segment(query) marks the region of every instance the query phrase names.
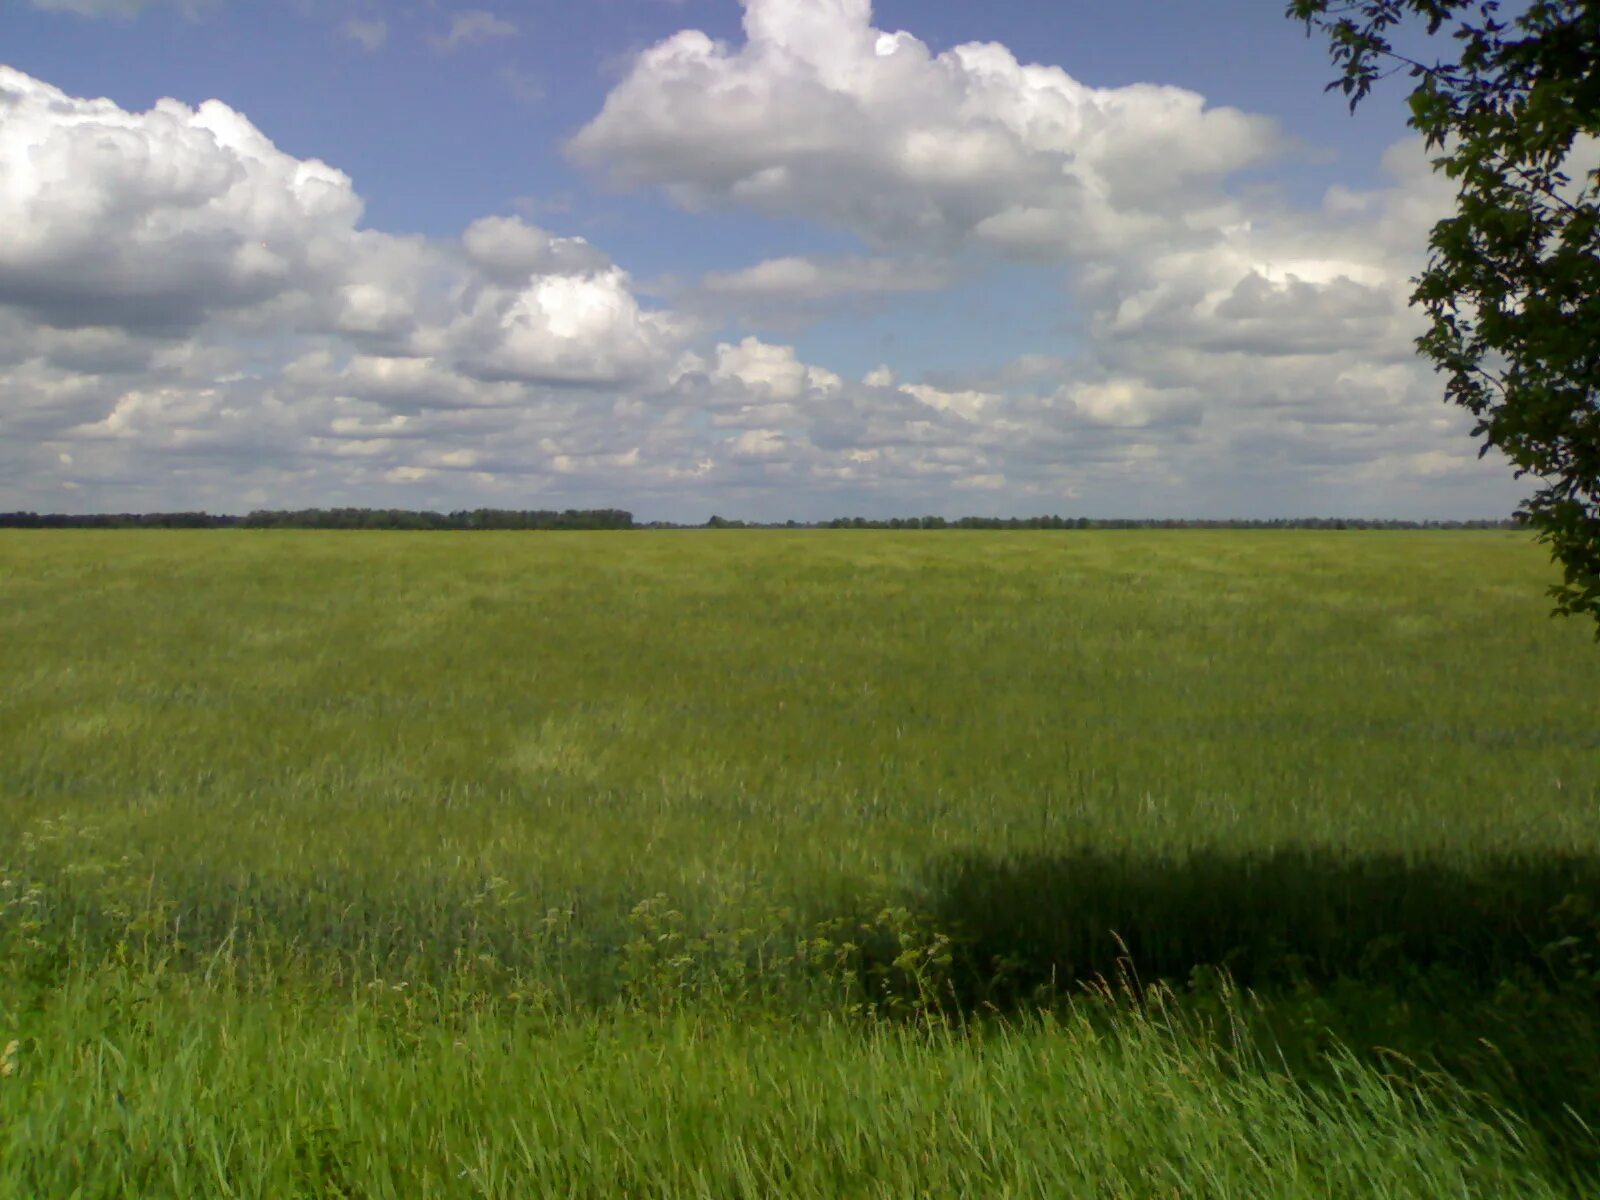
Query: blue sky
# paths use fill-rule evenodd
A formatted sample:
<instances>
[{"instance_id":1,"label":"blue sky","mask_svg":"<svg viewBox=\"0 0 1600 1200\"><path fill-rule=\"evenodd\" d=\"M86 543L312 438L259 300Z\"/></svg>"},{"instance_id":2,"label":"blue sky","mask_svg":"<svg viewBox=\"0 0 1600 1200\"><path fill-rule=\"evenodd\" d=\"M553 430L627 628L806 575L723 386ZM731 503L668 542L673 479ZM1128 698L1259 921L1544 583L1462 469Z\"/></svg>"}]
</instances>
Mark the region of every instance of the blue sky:
<instances>
[{"instance_id":1,"label":"blue sky","mask_svg":"<svg viewBox=\"0 0 1600 1200\"><path fill-rule=\"evenodd\" d=\"M764 517L903 512L1501 515L1518 497L1499 463L1481 463L1425 369L1409 360L1406 280L1447 197L1407 139L1398 88L1352 115L1321 87L1330 74L1323 49L1271 6L1237 0L1199 5L839 0L602 0L578 6L133 0L30 0L0 9L0 59L16 78L0 118L0 211L22 235L0 265L0 372L13 400L0 400L0 506L71 508L335 503L618 503L647 515L690 519L712 508ZM308 159L339 172L340 204L310 212L293 179ZM216 99L273 148L270 163L198 113ZM16 166L32 154L61 164L58 180ZM82 248L100 240L120 246L98 269ZM166 96L191 116L172 122L150 112ZM175 306L169 328L146 328L163 304Z\"/></svg>"}]
</instances>

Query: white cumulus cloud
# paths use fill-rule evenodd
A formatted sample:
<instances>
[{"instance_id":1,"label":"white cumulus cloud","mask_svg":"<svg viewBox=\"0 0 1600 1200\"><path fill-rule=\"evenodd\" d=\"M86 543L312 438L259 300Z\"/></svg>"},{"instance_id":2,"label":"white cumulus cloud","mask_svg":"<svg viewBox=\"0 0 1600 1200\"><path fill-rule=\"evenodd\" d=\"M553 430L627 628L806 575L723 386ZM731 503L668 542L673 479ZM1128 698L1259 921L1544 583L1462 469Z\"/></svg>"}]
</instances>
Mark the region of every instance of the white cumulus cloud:
<instances>
[{"instance_id":1,"label":"white cumulus cloud","mask_svg":"<svg viewBox=\"0 0 1600 1200\"><path fill-rule=\"evenodd\" d=\"M911 34L875 30L867 0L745 0L745 43L734 47L696 31L683 32L641 53L596 117L570 141L570 154L624 185L658 185L687 208L744 205L769 214L804 217L851 229L879 247L946 247L968 240L1027 257L1052 257L1150 239L1193 236L1198 204L1225 175L1268 157L1282 140L1274 121L1209 105L1195 92L1152 84L1100 90L1083 84L1058 67L1021 64L1003 45L969 43L937 55Z\"/></svg>"},{"instance_id":2,"label":"white cumulus cloud","mask_svg":"<svg viewBox=\"0 0 1600 1200\"><path fill-rule=\"evenodd\" d=\"M165 99L147 113L129 113L107 100L79 100L9 67L0 66L0 229L0 301L21 307L56 325L191 326L216 310L254 306L295 288L315 288L340 274L361 251L355 230L363 208L347 176L316 160L298 160L281 152L243 116L217 101L193 108Z\"/></svg>"}]
</instances>

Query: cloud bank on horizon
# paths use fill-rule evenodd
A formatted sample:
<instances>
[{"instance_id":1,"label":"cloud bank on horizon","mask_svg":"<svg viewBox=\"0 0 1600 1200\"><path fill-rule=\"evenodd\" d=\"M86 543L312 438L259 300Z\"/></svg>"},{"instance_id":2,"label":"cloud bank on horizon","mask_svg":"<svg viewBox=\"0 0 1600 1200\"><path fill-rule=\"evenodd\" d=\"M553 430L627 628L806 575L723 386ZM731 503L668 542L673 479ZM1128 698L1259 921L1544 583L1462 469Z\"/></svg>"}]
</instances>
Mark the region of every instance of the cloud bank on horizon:
<instances>
[{"instance_id":1,"label":"cloud bank on horizon","mask_svg":"<svg viewBox=\"0 0 1600 1200\"><path fill-rule=\"evenodd\" d=\"M1060 67L1025 64L1001 44L965 44L937 54L911 33L875 29L868 0L745 0L742 42L685 30L639 53L565 152L596 179L716 221L731 213L826 228L859 248L833 258L783 253L649 295L603 248L500 212L476 215L451 239L369 229L356 183L335 165L293 157L223 99L134 112L1 66L0 71L0 507L88 509L364 504L418 507L618 505L660 517L945 513L1503 515L1520 493L1501 464L1483 461L1410 344L1419 324L1405 302L1428 230L1451 195L1411 142L1388 151L1386 186L1364 191L1335 186L1312 208L1250 183L1299 153L1277 123L1166 85L1089 88ZM798 354L785 333L840 312L958 286L999 288L1017 263L1057 278L1061 339L978 370L900 378L884 367L855 380ZM449 22L438 49L454 51L516 30L475 9ZM132 15L138 0L33 0L82 15ZM378 23L347 34L379 52Z\"/></svg>"}]
</instances>

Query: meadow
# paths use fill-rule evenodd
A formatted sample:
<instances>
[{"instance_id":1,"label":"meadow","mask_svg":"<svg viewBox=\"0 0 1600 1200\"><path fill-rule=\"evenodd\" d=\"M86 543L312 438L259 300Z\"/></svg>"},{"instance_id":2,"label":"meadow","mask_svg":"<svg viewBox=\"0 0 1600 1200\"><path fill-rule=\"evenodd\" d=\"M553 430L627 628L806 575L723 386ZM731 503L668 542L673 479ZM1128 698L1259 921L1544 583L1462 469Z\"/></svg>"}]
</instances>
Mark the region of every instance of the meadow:
<instances>
[{"instance_id":1,"label":"meadow","mask_svg":"<svg viewBox=\"0 0 1600 1200\"><path fill-rule=\"evenodd\" d=\"M1547 556L1521 533L1288 531L407 533L0 531L0 1196L1571 1196L1600 1190L1600 648L1584 626L1549 619Z\"/></svg>"}]
</instances>

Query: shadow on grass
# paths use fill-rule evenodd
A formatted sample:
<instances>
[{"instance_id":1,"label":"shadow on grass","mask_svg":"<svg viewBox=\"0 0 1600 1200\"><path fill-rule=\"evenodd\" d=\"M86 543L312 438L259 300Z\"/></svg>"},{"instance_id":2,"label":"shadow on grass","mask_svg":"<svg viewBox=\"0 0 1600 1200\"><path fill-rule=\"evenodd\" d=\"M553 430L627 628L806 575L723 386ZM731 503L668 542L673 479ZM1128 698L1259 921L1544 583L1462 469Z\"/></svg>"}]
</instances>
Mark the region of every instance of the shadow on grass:
<instances>
[{"instance_id":1,"label":"shadow on grass","mask_svg":"<svg viewBox=\"0 0 1600 1200\"><path fill-rule=\"evenodd\" d=\"M941 927L959 931L973 966L987 975L994 961L1004 962L1019 985L1112 975L1126 958L1145 976L1184 979L1195 967L1224 965L1244 985L1284 978L1391 978L1395 970L1443 966L1479 981L1495 981L1520 968L1567 971L1585 936L1600 941L1600 925L1584 904L1600 901L1600 858L1582 855L1492 859L1467 865L1390 856L1336 856L1303 850L1241 856L1205 853L1169 860L1091 853L1011 858L957 857L934 863L926 878L926 907ZM1570 937L1580 945L1557 946Z\"/></svg>"},{"instance_id":2,"label":"shadow on grass","mask_svg":"<svg viewBox=\"0 0 1600 1200\"><path fill-rule=\"evenodd\" d=\"M1249 856L1206 854L1168 861L1090 853L1012 858L957 857L933 864L924 901L940 928L954 931L958 950L952 980L964 1005L1017 1009L1094 979L1163 980L1187 992L1186 1007L1202 1008L1217 966L1256 997L1244 1019L1297 1077L1314 1078L1327 1068L1326 1050L1335 1042L1401 1073L1438 1071L1518 1117L1564 1172L1593 1182L1600 1169L1600 858L1585 856L1496 857L1468 863L1289 851Z\"/></svg>"}]
</instances>

